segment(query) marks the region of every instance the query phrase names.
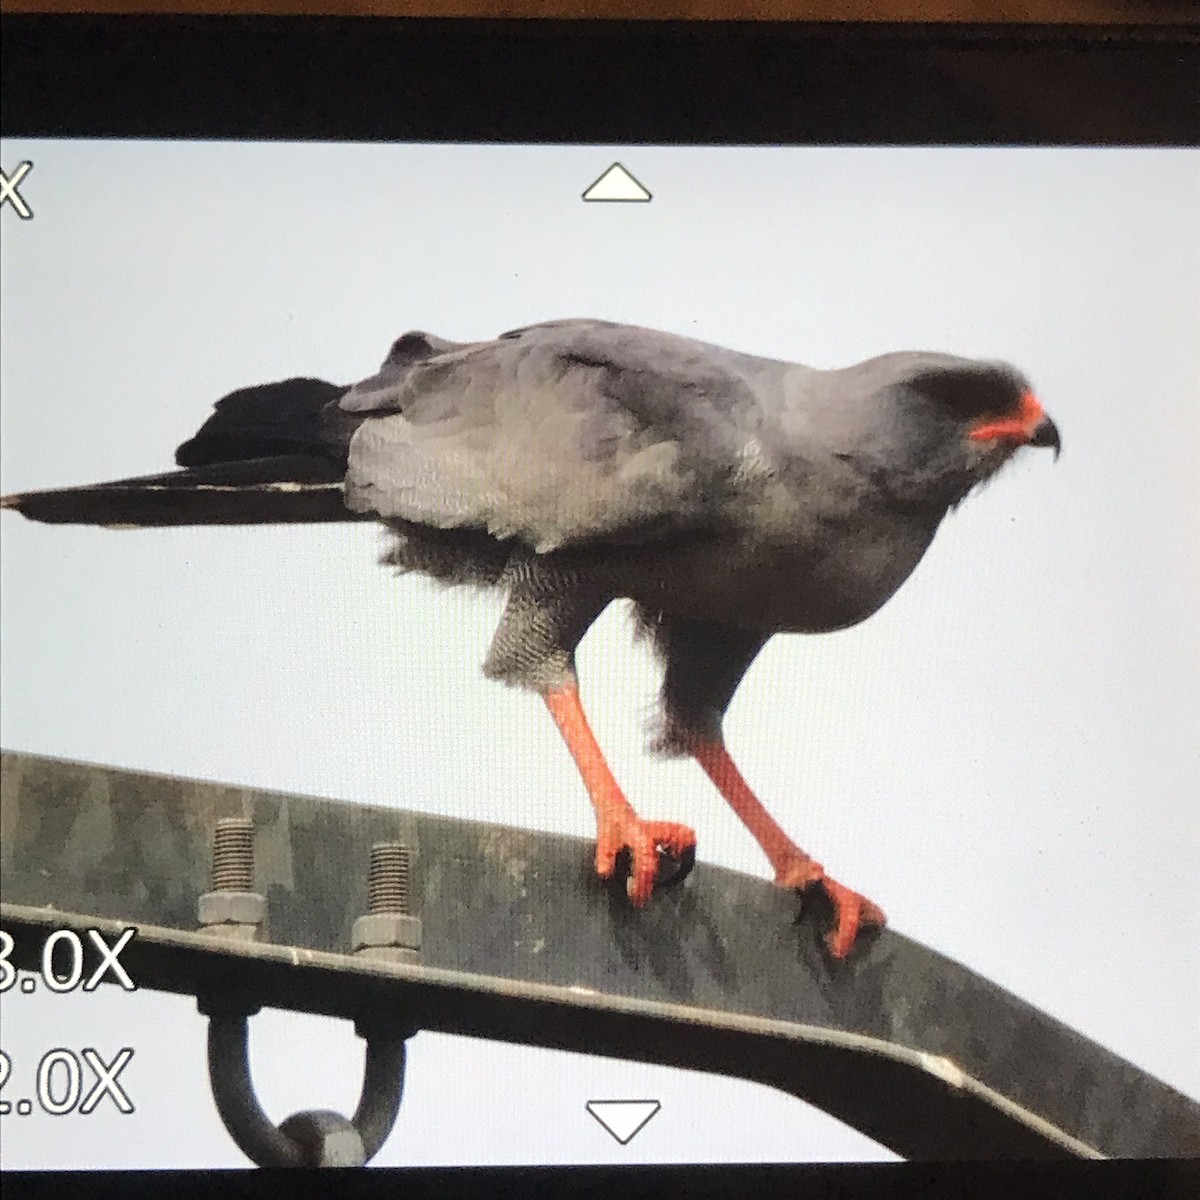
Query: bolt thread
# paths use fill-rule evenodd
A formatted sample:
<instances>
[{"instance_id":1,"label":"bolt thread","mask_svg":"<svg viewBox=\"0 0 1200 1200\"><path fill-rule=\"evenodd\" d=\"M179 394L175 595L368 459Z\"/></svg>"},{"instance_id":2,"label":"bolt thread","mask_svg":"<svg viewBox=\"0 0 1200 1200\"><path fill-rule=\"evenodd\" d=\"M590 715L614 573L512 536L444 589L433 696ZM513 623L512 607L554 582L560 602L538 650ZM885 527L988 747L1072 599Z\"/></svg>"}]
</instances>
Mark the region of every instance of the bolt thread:
<instances>
[{"instance_id":1,"label":"bolt thread","mask_svg":"<svg viewBox=\"0 0 1200 1200\"><path fill-rule=\"evenodd\" d=\"M368 903L370 914L409 914L410 900L411 855L408 847L398 842L379 842L371 847L368 886Z\"/></svg>"},{"instance_id":2,"label":"bolt thread","mask_svg":"<svg viewBox=\"0 0 1200 1200\"><path fill-rule=\"evenodd\" d=\"M219 818L216 827L213 845L213 869L212 874L214 891L252 891L254 879L254 827L252 819L239 817Z\"/></svg>"}]
</instances>

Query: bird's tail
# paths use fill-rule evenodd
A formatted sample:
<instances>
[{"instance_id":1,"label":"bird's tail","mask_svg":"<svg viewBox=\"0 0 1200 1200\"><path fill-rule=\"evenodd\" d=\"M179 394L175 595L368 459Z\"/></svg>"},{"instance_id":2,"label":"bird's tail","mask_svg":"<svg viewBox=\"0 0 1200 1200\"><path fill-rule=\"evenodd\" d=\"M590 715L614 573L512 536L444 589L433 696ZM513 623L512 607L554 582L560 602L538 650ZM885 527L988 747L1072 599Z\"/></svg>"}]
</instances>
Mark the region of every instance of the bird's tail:
<instances>
[{"instance_id":1,"label":"bird's tail","mask_svg":"<svg viewBox=\"0 0 1200 1200\"><path fill-rule=\"evenodd\" d=\"M0 497L0 507L14 509L29 518L40 522L130 528L194 525L338 522L363 519L346 508L342 499L342 470L327 460L311 456L290 455L223 463L90 485L20 493Z\"/></svg>"},{"instance_id":2,"label":"bird's tail","mask_svg":"<svg viewBox=\"0 0 1200 1200\"><path fill-rule=\"evenodd\" d=\"M42 522L132 528L192 525L337 522L364 519L344 506L342 489L349 441L362 416L343 413L336 403L346 389L320 380L294 379L240 390L221 399L202 428L176 451L176 461L183 470L69 488L26 492L0 497L0 505Z\"/></svg>"}]
</instances>

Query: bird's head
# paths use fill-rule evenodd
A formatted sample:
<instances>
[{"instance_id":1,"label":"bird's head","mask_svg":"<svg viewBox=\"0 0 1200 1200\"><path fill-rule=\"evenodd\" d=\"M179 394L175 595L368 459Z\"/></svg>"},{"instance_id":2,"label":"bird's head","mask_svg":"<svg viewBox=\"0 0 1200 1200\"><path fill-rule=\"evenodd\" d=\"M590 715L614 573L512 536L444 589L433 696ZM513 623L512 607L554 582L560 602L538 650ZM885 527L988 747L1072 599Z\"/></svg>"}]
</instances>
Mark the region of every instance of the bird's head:
<instances>
[{"instance_id":1,"label":"bird's head","mask_svg":"<svg viewBox=\"0 0 1200 1200\"><path fill-rule=\"evenodd\" d=\"M1062 441L1057 427L1044 410L1027 378L1010 365L929 353L884 355L853 368L870 399L864 425L872 431L866 440L875 469L885 469L889 485L901 499L947 507L955 505L977 485L990 478L1024 446L1051 447L1059 455Z\"/></svg>"}]
</instances>

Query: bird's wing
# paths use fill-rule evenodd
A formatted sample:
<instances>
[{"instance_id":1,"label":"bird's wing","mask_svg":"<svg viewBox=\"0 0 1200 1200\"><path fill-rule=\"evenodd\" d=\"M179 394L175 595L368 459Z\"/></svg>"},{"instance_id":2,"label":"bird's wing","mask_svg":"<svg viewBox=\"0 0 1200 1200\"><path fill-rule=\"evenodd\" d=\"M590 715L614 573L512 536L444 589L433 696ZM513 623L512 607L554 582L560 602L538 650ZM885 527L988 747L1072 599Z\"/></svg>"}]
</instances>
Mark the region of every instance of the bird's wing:
<instances>
[{"instance_id":1,"label":"bird's wing","mask_svg":"<svg viewBox=\"0 0 1200 1200\"><path fill-rule=\"evenodd\" d=\"M381 374L352 388L341 407L366 416L351 444L345 497L351 509L443 528L471 527L525 542L541 552L585 544L653 540L716 526L762 408L762 384L751 384L753 359L698 342L649 330L594 321L564 321L514 331L490 342L470 344L385 366Z\"/></svg>"}]
</instances>

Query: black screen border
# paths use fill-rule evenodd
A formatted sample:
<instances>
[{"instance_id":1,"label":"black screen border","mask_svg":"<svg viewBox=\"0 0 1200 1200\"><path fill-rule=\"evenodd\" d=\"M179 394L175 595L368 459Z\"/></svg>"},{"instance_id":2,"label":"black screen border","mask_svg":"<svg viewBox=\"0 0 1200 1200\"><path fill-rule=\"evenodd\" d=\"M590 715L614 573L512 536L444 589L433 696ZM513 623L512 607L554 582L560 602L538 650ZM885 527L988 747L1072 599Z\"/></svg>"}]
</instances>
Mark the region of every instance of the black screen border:
<instances>
[{"instance_id":1,"label":"black screen border","mask_svg":"<svg viewBox=\"0 0 1200 1200\"><path fill-rule=\"evenodd\" d=\"M317 141L801 145L1194 145L1200 142L1200 31L1183 27L1040 27L505 20L501 21L247 16L9 14L3 17L0 65L0 128L5 136Z\"/></svg>"},{"instance_id":2,"label":"black screen border","mask_svg":"<svg viewBox=\"0 0 1200 1200\"><path fill-rule=\"evenodd\" d=\"M1182 146L1200 145L1200 36L1187 27L829 26L741 23L600 22L6 14L0 22L0 131L6 137L564 144ZM921 1164L776 1167L575 1168L382 1171L356 1177L356 1194L599 1195L793 1194L799 1172L807 1196L1011 1195L1031 1186L1057 1195L1183 1193L1196 1176L1187 1164ZM92 1194L230 1193L227 1172L5 1173L15 1193L54 1192L82 1181ZM237 1192L276 1193L280 1181L264 1173L239 1179Z\"/></svg>"}]
</instances>

